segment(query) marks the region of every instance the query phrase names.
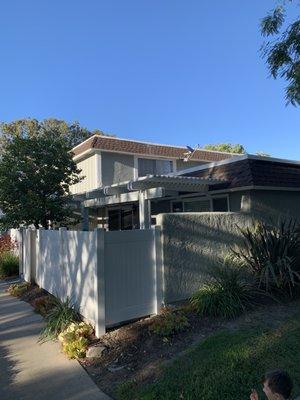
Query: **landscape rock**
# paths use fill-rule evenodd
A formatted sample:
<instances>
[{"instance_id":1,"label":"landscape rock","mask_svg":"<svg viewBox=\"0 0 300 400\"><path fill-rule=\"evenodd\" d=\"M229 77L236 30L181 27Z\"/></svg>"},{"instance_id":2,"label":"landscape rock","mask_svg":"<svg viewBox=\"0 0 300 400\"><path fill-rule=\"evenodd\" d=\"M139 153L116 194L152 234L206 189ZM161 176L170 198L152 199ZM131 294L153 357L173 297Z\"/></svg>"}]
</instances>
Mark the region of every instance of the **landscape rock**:
<instances>
[{"instance_id":1,"label":"landscape rock","mask_svg":"<svg viewBox=\"0 0 300 400\"><path fill-rule=\"evenodd\" d=\"M113 373L121 370L125 368L125 366L119 366L111 365L107 367L108 370Z\"/></svg>"},{"instance_id":2,"label":"landscape rock","mask_svg":"<svg viewBox=\"0 0 300 400\"><path fill-rule=\"evenodd\" d=\"M89 347L86 353L86 358L101 358L101 357L106 350L107 350L105 346L91 346L93 347Z\"/></svg>"}]
</instances>

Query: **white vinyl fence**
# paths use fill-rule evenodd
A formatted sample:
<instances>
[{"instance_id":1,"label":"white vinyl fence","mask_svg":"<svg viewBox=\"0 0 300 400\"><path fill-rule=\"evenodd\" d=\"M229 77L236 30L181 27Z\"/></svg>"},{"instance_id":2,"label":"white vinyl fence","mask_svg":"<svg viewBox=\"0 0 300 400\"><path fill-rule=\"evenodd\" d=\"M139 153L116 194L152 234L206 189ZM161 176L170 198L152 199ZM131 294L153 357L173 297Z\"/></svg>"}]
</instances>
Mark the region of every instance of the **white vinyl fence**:
<instances>
[{"instance_id":1,"label":"white vinyl fence","mask_svg":"<svg viewBox=\"0 0 300 400\"><path fill-rule=\"evenodd\" d=\"M162 274L161 237L160 227L154 229L126 231L106 232L100 228L93 231L68 231L64 228L58 230L44 230L24 229L19 233L22 239L20 249L21 263L20 272L26 281L35 282L50 293L64 301L68 296L79 308L82 315L95 325L97 337L105 333L106 327L114 325L137 318L157 313L162 305Z\"/></svg>"}]
</instances>

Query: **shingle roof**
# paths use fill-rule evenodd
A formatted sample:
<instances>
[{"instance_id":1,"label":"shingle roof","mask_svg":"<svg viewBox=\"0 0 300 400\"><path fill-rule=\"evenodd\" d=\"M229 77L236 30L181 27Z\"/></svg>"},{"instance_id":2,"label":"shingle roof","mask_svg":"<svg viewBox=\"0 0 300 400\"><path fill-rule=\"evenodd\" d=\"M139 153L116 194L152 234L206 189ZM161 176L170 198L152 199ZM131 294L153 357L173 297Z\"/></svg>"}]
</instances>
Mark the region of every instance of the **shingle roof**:
<instances>
[{"instance_id":1,"label":"shingle roof","mask_svg":"<svg viewBox=\"0 0 300 400\"><path fill-rule=\"evenodd\" d=\"M296 164L277 161L257 159L248 158L233 162L229 162L225 164L204 168L198 171L188 172L183 175L205 178L226 180L228 183L215 186L213 189L233 188L249 186L258 186L290 188L300 188L300 165Z\"/></svg>"},{"instance_id":2,"label":"shingle roof","mask_svg":"<svg viewBox=\"0 0 300 400\"><path fill-rule=\"evenodd\" d=\"M154 144L147 143L130 140L127 140L104 136L95 135L76 147L72 151L75 156L79 155L90 149L95 149L128 153L151 156L158 156L174 158L178 159L183 158L187 150L185 147L178 147L166 145ZM196 150L193 156L192 160L210 161L221 161L233 157L234 154L211 151L203 150Z\"/></svg>"}]
</instances>

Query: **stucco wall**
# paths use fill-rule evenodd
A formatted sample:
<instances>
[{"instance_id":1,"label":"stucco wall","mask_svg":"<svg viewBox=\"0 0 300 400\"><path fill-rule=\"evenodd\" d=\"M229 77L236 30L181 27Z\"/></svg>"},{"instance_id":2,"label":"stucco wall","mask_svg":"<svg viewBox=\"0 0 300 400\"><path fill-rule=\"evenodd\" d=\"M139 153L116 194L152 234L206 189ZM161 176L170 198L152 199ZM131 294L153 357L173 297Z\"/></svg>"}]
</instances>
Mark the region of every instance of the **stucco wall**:
<instances>
[{"instance_id":1,"label":"stucco wall","mask_svg":"<svg viewBox=\"0 0 300 400\"><path fill-rule=\"evenodd\" d=\"M284 191L272 190L274 191L257 190L251 191L251 209L252 213L262 218L275 220L282 216L292 217L300 221L300 192Z\"/></svg>"},{"instance_id":2,"label":"stucco wall","mask_svg":"<svg viewBox=\"0 0 300 400\"><path fill-rule=\"evenodd\" d=\"M239 242L240 236L237 226L244 226L251 223L251 217L245 213L171 213L157 215L157 224L162 227L163 256L164 262L164 284L165 302L172 302L182 300L191 296L204 282L206 269L213 268L216 263L218 258L234 244Z\"/></svg>"},{"instance_id":3,"label":"stucco wall","mask_svg":"<svg viewBox=\"0 0 300 400\"><path fill-rule=\"evenodd\" d=\"M251 210L251 191L238 191L236 192L230 192L229 195L229 199L230 211L235 212L250 212Z\"/></svg>"},{"instance_id":4,"label":"stucco wall","mask_svg":"<svg viewBox=\"0 0 300 400\"><path fill-rule=\"evenodd\" d=\"M134 157L130 155L115 153L101 152L102 166L102 185L109 185L133 179L134 175Z\"/></svg>"}]
</instances>

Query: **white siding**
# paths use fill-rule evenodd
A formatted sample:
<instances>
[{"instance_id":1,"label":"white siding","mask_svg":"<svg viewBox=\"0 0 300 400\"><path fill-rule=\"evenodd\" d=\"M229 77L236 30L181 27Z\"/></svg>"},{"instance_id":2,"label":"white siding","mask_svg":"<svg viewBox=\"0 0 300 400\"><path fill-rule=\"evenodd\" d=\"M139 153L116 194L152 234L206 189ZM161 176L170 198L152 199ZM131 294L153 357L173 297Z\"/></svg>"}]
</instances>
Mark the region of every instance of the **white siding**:
<instances>
[{"instance_id":1,"label":"white siding","mask_svg":"<svg viewBox=\"0 0 300 400\"><path fill-rule=\"evenodd\" d=\"M97 162L96 164L97 157L101 157L99 156L101 155L95 154L91 156L82 160L77 163L78 168L82 170L80 176L85 177L82 181L75 185L72 185L70 188L71 193L74 194L83 192L91 190L96 188L97 186L97 177L99 173L96 172L96 168Z\"/></svg>"}]
</instances>

